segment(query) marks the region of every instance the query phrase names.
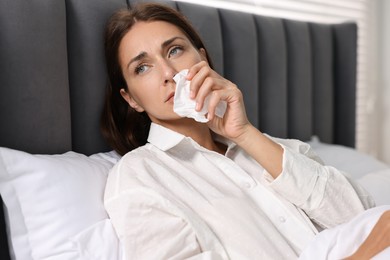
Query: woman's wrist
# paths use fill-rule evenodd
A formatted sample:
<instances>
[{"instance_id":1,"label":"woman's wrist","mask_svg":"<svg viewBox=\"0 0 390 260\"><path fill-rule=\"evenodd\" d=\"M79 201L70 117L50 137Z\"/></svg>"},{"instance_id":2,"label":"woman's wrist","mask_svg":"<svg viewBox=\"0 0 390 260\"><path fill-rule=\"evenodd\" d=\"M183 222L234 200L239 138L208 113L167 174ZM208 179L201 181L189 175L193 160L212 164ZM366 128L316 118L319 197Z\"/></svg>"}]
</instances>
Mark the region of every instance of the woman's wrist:
<instances>
[{"instance_id":1,"label":"woman's wrist","mask_svg":"<svg viewBox=\"0 0 390 260\"><path fill-rule=\"evenodd\" d=\"M276 143L272 140L266 136L260 131L252 125L248 125L247 129L239 136L234 141L238 145L252 157L270 173L274 179L278 177L282 171L283 153L283 147Z\"/></svg>"},{"instance_id":2,"label":"woman's wrist","mask_svg":"<svg viewBox=\"0 0 390 260\"><path fill-rule=\"evenodd\" d=\"M232 141L244 149L245 145L246 147L256 135L261 134L261 132L251 124L249 123L241 128L244 130L240 131L242 132L234 138L231 139Z\"/></svg>"}]
</instances>

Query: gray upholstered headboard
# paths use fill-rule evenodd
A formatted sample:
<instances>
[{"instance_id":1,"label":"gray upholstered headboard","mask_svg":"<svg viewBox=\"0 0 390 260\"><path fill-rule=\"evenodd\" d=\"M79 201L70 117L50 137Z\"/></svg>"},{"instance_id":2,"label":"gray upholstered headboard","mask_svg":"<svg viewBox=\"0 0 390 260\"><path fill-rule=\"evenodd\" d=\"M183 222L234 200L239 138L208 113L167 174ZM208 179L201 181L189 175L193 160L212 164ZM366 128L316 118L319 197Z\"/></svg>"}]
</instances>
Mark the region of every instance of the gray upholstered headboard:
<instances>
[{"instance_id":1,"label":"gray upholstered headboard","mask_svg":"<svg viewBox=\"0 0 390 260\"><path fill-rule=\"evenodd\" d=\"M355 138L355 105L356 51L357 28L355 23L332 24L320 24L274 18L177 2L168 1L169 5L178 9L190 19L202 35L215 65L215 69L240 87L244 95L248 115L253 124L270 135L308 140L313 134L325 142L354 146ZM41 1L1 0L0 8L0 145L33 153L60 153L70 150L90 154L110 149L102 139L99 130L99 120L106 81L102 35L104 24L114 10L133 4L122 0L61 0ZM2 235L0 259L5 259L4 223L0 227Z\"/></svg>"}]
</instances>

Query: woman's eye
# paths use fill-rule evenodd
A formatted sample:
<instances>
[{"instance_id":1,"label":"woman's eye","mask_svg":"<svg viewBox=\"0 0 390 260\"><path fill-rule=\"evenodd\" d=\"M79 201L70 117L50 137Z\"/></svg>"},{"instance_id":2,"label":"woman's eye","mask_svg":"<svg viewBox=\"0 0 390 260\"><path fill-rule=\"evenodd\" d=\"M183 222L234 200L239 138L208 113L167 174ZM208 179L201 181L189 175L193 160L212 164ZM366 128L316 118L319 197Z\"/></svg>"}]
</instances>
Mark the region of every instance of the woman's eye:
<instances>
[{"instance_id":1,"label":"woman's eye","mask_svg":"<svg viewBox=\"0 0 390 260\"><path fill-rule=\"evenodd\" d=\"M148 67L147 65L142 64L138 66L135 68L135 73L137 74L141 74L147 71Z\"/></svg>"},{"instance_id":2,"label":"woman's eye","mask_svg":"<svg viewBox=\"0 0 390 260\"><path fill-rule=\"evenodd\" d=\"M174 56L182 52L183 50L183 48L179 46L175 46L177 47L173 47L169 52L169 57Z\"/></svg>"}]
</instances>

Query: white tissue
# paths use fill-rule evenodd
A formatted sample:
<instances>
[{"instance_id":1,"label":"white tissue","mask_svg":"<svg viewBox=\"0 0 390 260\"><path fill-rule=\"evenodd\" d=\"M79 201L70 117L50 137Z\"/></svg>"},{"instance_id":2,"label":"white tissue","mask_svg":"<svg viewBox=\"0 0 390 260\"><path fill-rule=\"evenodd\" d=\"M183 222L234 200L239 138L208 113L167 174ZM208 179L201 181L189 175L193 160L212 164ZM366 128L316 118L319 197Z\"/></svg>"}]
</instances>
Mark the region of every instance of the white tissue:
<instances>
[{"instance_id":1,"label":"white tissue","mask_svg":"<svg viewBox=\"0 0 390 260\"><path fill-rule=\"evenodd\" d=\"M209 122L206 116L208 107L209 101L210 96L207 96L204 101L204 104L201 111L196 111L195 109L196 105L196 101L190 98L190 82L185 78L188 73L188 69L185 69L176 74L173 79L176 83L176 88L174 98L174 106L173 108L174 112L183 117L193 118L196 121L204 123ZM215 115L222 118L226 110L227 105L225 101L220 101L217 105L215 111Z\"/></svg>"}]
</instances>

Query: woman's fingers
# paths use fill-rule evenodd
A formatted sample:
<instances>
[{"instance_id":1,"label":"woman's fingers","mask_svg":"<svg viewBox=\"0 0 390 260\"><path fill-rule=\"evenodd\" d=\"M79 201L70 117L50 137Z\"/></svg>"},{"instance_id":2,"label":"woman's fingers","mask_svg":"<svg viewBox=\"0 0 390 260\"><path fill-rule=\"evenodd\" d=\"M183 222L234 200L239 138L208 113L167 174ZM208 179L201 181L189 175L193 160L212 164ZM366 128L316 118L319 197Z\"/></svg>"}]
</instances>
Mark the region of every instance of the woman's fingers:
<instances>
[{"instance_id":1,"label":"woman's fingers","mask_svg":"<svg viewBox=\"0 0 390 260\"><path fill-rule=\"evenodd\" d=\"M218 104L223 97L223 94L221 90L216 90L211 92L209 100L208 109L207 119L211 121L215 116L215 111Z\"/></svg>"},{"instance_id":2,"label":"woman's fingers","mask_svg":"<svg viewBox=\"0 0 390 260\"><path fill-rule=\"evenodd\" d=\"M212 95L215 91L223 89L226 89L226 84L225 80L213 78L212 77L208 77L206 78L205 78L201 86L198 91L195 99L197 104L196 110L199 111L201 110L207 97L210 95Z\"/></svg>"},{"instance_id":3,"label":"woman's fingers","mask_svg":"<svg viewBox=\"0 0 390 260\"><path fill-rule=\"evenodd\" d=\"M195 69L193 66L191 69L191 73L195 72L196 70L196 74L192 76L189 71L190 78L191 82L190 87L191 98L195 99L198 95L199 90L204 87L204 84L205 80L212 77L212 72L211 68L208 65L198 66L203 64L199 63L195 65Z\"/></svg>"},{"instance_id":4,"label":"woman's fingers","mask_svg":"<svg viewBox=\"0 0 390 260\"><path fill-rule=\"evenodd\" d=\"M203 109L206 98L208 99L207 110L208 112L207 117L209 120L208 124L211 130L228 138L233 139L242 134L246 126L250 124L247 118L241 92L236 85L221 76L216 72L210 68L207 62L201 62L191 67L187 75L187 80L191 80L190 88L191 94L192 92L191 98L195 99L196 103L196 110L200 111ZM217 118L215 114L218 104L220 101L226 101L227 105L227 109L223 117L224 118Z\"/></svg>"},{"instance_id":5,"label":"woman's fingers","mask_svg":"<svg viewBox=\"0 0 390 260\"><path fill-rule=\"evenodd\" d=\"M202 84L202 81L203 83L205 77L207 77L209 73L208 68L209 68L208 64L204 61L203 61L196 64L189 69L187 76L186 75L187 80L191 81L190 90L190 98L194 99L196 97L198 90Z\"/></svg>"},{"instance_id":6,"label":"woman's fingers","mask_svg":"<svg viewBox=\"0 0 390 260\"><path fill-rule=\"evenodd\" d=\"M208 63L206 61L202 61L194 65L190 68L189 69L187 76L186 75L187 80L192 80L195 75L204 67L209 67Z\"/></svg>"},{"instance_id":7,"label":"woman's fingers","mask_svg":"<svg viewBox=\"0 0 390 260\"><path fill-rule=\"evenodd\" d=\"M201 62L191 67L187 75L187 79L191 80L190 89L190 98L195 99L196 103L196 110L199 111L203 108L204 102L207 96L211 93L216 90L223 89L229 86L229 84L232 85L232 83L222 77L210 68L206 62Z\"/></svg>"},{"instance_id":8,"label":"woman's fingers","mask_svg":"<svg viewBox=\"0 0 390 260\"><path fill-rule=\"evenodd\" d=\"M208 105L207 109L208 113L207 117L210 121L214 119L216 110L219 102L224 101L229 104L231 116L236 117L235 122L240 121L237 119L243 120L243 123L247 121L242 99L243 99L241 91L233 84L225 89L216 90L212 91L209 96Z\"/></svg>"},{"instance_id":9,"label":"woman's fingers","mask_svg":"<svg viewBox=\"0 0 390 260\"><path fill-rule=\"evenodd\" d=\"M215 112L219 102L222 101L226 101L229 108L227 112L229 115L229 120L226 118L230 123L234 122L240 125L245 124L247 121L241 93L235 84L224 78L210 68L206 62L200 62L189 69L186 79L191 80L190 91L192 93L191 98L195 99L196 103L196 110L201 111L204 107L206 97L208 100L207 108L208 113L207 116L210 121L215 118Z\"/></svg>"}]
</instances>

